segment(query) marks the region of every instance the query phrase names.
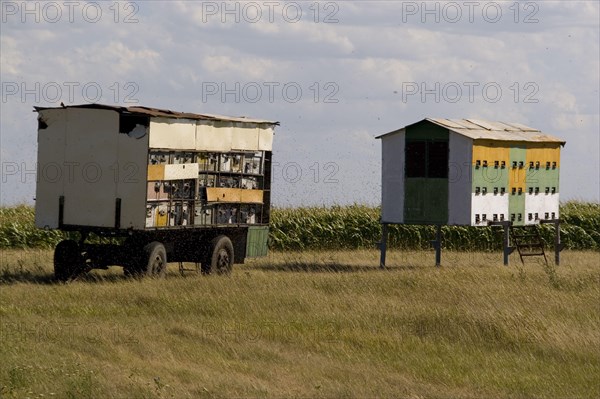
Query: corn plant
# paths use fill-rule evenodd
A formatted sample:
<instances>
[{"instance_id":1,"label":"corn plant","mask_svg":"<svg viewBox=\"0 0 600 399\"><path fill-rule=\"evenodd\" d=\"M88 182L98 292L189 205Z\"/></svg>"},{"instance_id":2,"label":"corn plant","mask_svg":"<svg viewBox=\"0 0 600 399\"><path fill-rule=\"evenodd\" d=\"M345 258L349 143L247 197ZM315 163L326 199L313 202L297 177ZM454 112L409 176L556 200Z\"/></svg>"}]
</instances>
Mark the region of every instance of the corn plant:
<instances>
[{"instance_id":1,"label":"corn plant","mask_svg":"<svg viewBox=\"0 0 600 399\"><path fill-rule=\"evenodd\" d=\"M375 248L381 237L380 208L361 205L347 206L288 208L273 208L271 215L270 238L271 248L277 250L319 250ZM39 229L34 226L34 208L24 205L18 206L0 208L0 248L51 248L67 237L76 238L76 233L66 233L56 230L47 230ZM600 203L567 202L561 205L561 238L567 248L581 250L600 250ZM474 251L485 250L500 250L502 242L500 229L495 228L460 226L443 226L444 244L445 249ZM435 233L433 226L397 225L390 225L388 244L389 248L408 249L428 249ZM543 239L551 246L554 241L554 230L552 226L544 225L540 227ZM106 238L90 237L91 242L106 242Z\"/></svg>"}]
</instances>

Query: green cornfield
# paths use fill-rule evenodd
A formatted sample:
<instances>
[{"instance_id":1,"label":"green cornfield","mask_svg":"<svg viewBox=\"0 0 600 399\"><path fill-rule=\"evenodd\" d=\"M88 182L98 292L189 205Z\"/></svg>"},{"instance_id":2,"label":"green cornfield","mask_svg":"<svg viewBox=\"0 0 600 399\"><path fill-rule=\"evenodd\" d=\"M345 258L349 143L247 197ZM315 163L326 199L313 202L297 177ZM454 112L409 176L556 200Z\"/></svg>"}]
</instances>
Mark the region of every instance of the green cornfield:
<instances>
[{"instance_id":1,"label":"green cornfield","mask_svg":"<svg viewBox=\"0 0 600 399\"><path fill-rule=\"evenodd\" d=\"M281 250L357 249L372 248L381 240L380 208L357 205L350 206L336 206L329 208L313 208L273 209L271 221L271 248ZM600 203L567 202L561 205L561 240L566 248L581 250L600 250ZM502 245L502 232L501 228L456 226L444 226L442 230L443 234L443 245L445 249L470 251L499 250ZM435 226L397 225L390 225L389 230L388 246L392 248L405 249L431 249L430 241L434 239ZM541 225L540 230L545 241L550 244L554 242L554 227L550 225Z\"/></svg>"},{"instance_id":2,"label":"green cornfield","mask_svg":"<svg viewBox=\"0 0 600 399\"><path fill-rule=\"evenodd\" d=\"M358 249L374 248L381 239L380 208L360 205L345 206L292 208L274 208L271 214L270 247L275 250L293 250ZM0 208L0 248L50 248L69 235L60 231L39 229L34 227L34 210L31 206L22 205ZM571 201L561 204L561 239L567 248L577 250L600 250L600 204ZM452 226L443 226L443 245L445 249L470 251L499 250L502 244L501 229L495 228ZM391 225L390 230L388 247L402 249L427 249L431 247L430 241L434 238L434 226ZM550 244L554 241L553 226L544 225L540 227L544 240ZM97 237L92 239L98 241Z\"/></svg>"}]
</instances>

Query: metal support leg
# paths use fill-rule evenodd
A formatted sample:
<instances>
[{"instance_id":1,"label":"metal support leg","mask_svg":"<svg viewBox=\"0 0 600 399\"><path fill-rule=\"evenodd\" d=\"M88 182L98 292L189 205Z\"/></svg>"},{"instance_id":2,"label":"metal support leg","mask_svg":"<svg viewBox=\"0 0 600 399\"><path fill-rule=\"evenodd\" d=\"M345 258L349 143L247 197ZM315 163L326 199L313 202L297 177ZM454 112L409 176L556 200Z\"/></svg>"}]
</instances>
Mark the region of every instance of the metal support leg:
<instances>
[{"instance_id":1,"label":"metal support leg","mask_svg":"<svg viewBox=\"0 0 600 399\"><path fill-rule=\"evenodd\" d=\"M436 239L435 243L436 257L436 266L440 267L441 263L441 250L442 232L441 230L442 226L437 224L436 229Z\"/></svg>"},{"instance_id":2,"label":"metal support leg","mask_svg":"<svg viewBox=\"0 0 600 399\"><path fill-rule=\"evenodd\" d=\"M510 246L511 229L512 223L511 221L496 221L492 222L488 222L488 226L503 226L503 263L506 267L509 265L509 256L514 252L516 248Z\"/></svg>"},{"instance_id":3,"label":"metal support leg","mask_svg":"<svg viewBox=\"0 0 600 399\"><path fill-rule=\"evenodd\" d=\"M555 223L555 246L554 244L555 250L555 263L557 266L560 265L560 253L562 249L562 245L560 235L560 220L556 220Z\"/></svg>"},{"instance_id":4,"label":"metal support leg","mask_svg":"<svg viewBox=\"0 0 600 399\"><path fill-rule=\"evenodd\" d=\"M435 250L435 254L436 266L440 266L441 264L441 246L442 240L441 225L437 225L436 228L436 233L435 240L430 241L430 243Z\"/></svg>"},{"instance_id":5,"label":"metal support leg","mask_svg":"<svg viewBox=\"0 0 600 399\"><path fill-rule=\"evenodd\" d=\"M560 265L560 252L564 249L564 245L561 243L560 228L560 219L554 219L552 220L543 220L539 222L542 223L551 223L554 225L555 231L554 249L555 253L555 265Z\"/></svg>"},{"instance_id":6,"label":"metal support leg","mask_svg":"<svg viewBox=\"0 0 600 399\"><path fill-rule=\"evenodd\" d=\"M509 256L514 249L510 249L510 234L509 225L510 224L506 223L503 226L503 255L504 253L503 264L506 266L510 265L509 264Z\"/></svg>"},{"instance_id":7,"label":"metal support leg","mask_svg":"<svg viewBox=\"0 0 600 399\"><path fill-rule=\"evenodd\" d=\"M384 222L382 225L382 237L380 245L380 268L383 269L385 268L386 258L387 243L388 233L388 225Z\"/></svg>"}]
</instances>

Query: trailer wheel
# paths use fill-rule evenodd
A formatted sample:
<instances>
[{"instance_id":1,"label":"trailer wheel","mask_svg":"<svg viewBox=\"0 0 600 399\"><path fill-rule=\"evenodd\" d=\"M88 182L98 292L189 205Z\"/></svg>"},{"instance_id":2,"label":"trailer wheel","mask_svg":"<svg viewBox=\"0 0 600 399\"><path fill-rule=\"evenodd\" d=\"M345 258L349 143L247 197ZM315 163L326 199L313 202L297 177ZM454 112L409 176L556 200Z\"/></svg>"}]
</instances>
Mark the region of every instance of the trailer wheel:
<instances>
[{"instance_id":1,"label":"trailer wheel","mask_svg":"<svg viewBox=\"0 0 600 399\"><path fill-rule=\"evenodd\" d=\"M201 269L203 274L228 274L231 272L234 260L234 251L232 241L226 236L222 235L213 239L211 243L209 255L206 260L202 262Z\"/></svg>"},{"instance_id":2,"label":"trailer wheel","mask_svg":"<svg viewBox=\"0 0 600 399\"><path fill-rule=\"evenodd\" d=\"M166 250L163 244L159 242L151 242L144 247L145 260L147 261L145 271L146 276L163 277L165 273L167 265L167 257Z\"/></svg>"},{"instance_id":3,"label":"trailer wheel","mask_svg":"<svg viewBox=\"0 0 600 399\"><path fill-rule=\"evenodd\" d=\"M63 240L57 244L54 254L54 270L55 278L60 281L67 281L77 276L78 273L82 271L83 261L79 247L76 241L72 240Z\"/></svg>"}]
</instances>

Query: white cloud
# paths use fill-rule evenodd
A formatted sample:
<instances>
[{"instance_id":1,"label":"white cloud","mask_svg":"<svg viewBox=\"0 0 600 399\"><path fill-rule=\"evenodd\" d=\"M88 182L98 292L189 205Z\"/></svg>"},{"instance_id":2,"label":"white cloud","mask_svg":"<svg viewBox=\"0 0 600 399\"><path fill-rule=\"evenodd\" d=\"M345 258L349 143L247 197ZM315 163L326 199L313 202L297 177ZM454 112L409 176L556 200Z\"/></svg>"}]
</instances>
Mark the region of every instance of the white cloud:
<instances>
[{"instance_id":1,"label":"white cloud","mask_svg":"<svg viewBox=\"0 0 600 399\"><path fill-rule=\"evenodd\" d=\"M86 67L93 65L110 70L114 74L125 75L137 70L156 70L157 62L160 58L159 53L154 50L148 49L132 49L122 42L116 41L111 41L107 43L99 43L93 46L79 47L74 50L73 58L77 60L80 65Z\"/></svg>"},{"instance_id":2,"label":"white cloud","mask_svg":"<svg viewBox=\"0 0 600 399\"><path fill-rule=\"evenodd\" d=\"M214 56L210 55L201 58L200 63L205 70L216 75L232 78L238 77L237 81L260 80L268 80L270 73L275 67L275 62L255 57L243 57L243 55L238 55L234 57L223 55L218 55Z\"/></svg>"},{"instance_id":3,"label":"white cloud","mask_svg":"<svg viewBox=\"0 0 600 399\"><path fill-rule=\"evenodd\" d=\"M266 34L272 35L280 33L282 29L281 29L279 24L272 23L267 20L263 19L264 20L261 20L256 23L251 24L251 28L261 33Z\"/></svg>"},{"instance_id":4,"label":"white cloud","mask_svg":"<svg viewBox=\"0 0 600 399\"><path fill-rule=\"evenodd\" d=\"M308 43L323 44L330 46L332 50L336 50L341 54L350 54L355 48L351 40L347 35L339 33L335 25L325 24L316 24L308 22L301 22L299 23L290 24L290 31L294 33L297 38L308 41Z\"/></svg>"},{"instance_id":5,"label":"white cloud","mask_svg":"<svg viewBox=\"0 0 600 399\"><path fill-rule=\"evenodd\" d=\"M20 74L21 67L24 63L24 58L19 48L19 42L13 37L3 34L0 38L0 44L2 56L0 59L0 63L2 74L12 75L15 76Z\"/></svg>"}]
</instances>

